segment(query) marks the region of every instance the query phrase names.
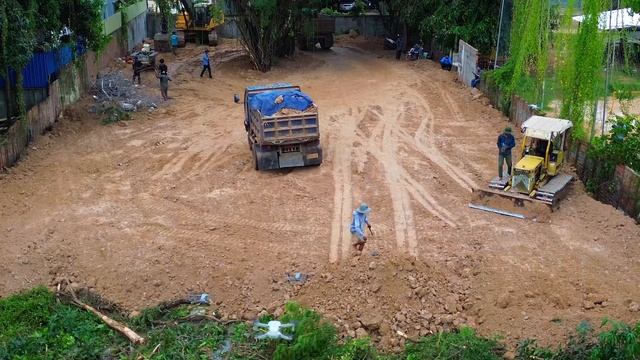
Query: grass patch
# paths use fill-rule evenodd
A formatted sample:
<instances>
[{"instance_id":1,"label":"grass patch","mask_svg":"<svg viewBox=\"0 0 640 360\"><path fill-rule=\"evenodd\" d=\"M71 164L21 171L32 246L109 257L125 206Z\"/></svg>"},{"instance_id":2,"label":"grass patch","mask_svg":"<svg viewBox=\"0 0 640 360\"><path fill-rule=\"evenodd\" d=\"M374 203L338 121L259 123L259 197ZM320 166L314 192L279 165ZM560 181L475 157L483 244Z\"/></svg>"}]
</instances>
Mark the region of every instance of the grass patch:
<instances>
[{"instance_id":1,"label":"grass patch","mask_svg":"<svg viewBox=\"0 0 640 360\"><path fill-rule=\"evenodd\" d=\"M294 303L287 304L281 321L296 323L293 341L255 341L253 327L245 323L222 325L212 321L191 322L185 319L196 311L203 311L202 307L183 305L169 309L158 307L147 309L131 320L115 312L108 315L123 322L147 339L144 345L134 346L90 313L60 301L44 287L39 287L0 300L0 360L79 359L129 359L190 360L203 359L260 360L270 359L283 360L380 360L457 359L486 360L501 359L505 350L499 339L479 337L471 328L426 337L417 342L408 342L403 352L396 354L380 353L368 338L339 340L335 327L315 312ZM578 328L577 333L564 345L555 350L538 346L533 340L522 341L515 359L640 359L640 322L633 327L622 323L607 321L600 325L602 331L598 336L588 324ZM272 319L266 315L261 321L265 322ZM95 302L99 300L84 297Z\"/></svg>"}]
</instances>

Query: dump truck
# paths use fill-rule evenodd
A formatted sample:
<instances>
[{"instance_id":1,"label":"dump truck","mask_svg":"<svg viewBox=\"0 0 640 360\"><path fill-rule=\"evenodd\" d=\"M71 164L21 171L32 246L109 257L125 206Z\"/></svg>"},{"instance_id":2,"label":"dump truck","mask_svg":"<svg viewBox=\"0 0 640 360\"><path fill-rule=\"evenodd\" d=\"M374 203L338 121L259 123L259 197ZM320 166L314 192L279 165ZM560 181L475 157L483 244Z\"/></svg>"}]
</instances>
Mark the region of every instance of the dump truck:
<instances>
[{"instance_id":1,"label":"dump truck","mask_svg":"<svg viewBox=\"0 0 640 360\"><path fill-rule=\"evenodd\" d=\"M557 207L559 202L565 194L573 177L561 172L565 162L572 124L569 120L538 116L532 116L522 124L521 129L524 135L520 148L520 159L513 168L513 174L502 178L496 177L490 181L487 189L474 189L474 199L469 206L475 209L482 210L519 218L527 217L517 210L532 202L546 205L552 211ZM512 200L515 211L497 208L490 205L491 201L495 197Z\"/></svg>"},{"instance_id":2,"label":"dump truck","mask_svg":"<svg viewBox=\"0 0 640 360\"><path fill-rule=\"evenodd\" d=\"M247 134L248 144L252 154L256 170L263 170L320 165L324 159L320 142L319 116L317 107L311 98L301 91L300 87L287 83L276 83L274 84L246 87L244 95L244 107L245 113L244 124ZM240 97L236 96L234 100L238 102Z\"/></svg>"},{"instance_id":3,"label":"dump truck","mask_svg":"<svg viewBox=\"0 0 640 360\"><path fill-rule=\"evenodd\" d=\"M305 51L314 49L319 42L321 48L325 50L330 49L334 44L335 23L335 19L336 18L320 14L317 17L308 19L297 36L299 49Z\"/></svg>"}]
</instances>

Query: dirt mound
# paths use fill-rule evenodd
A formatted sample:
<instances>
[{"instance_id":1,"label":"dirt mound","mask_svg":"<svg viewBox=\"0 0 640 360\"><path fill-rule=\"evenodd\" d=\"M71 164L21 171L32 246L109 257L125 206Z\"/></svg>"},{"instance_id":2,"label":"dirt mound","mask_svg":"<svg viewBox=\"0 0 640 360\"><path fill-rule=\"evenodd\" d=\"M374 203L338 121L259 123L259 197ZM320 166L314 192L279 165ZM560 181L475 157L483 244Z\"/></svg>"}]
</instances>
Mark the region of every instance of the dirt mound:
<instances>
[{"instance_id":1,"label":"dirt mound","mask_svg":"<svg viewBox=\"0 0 640 360\"><path fill-rule=\"evenodd\" d=\"M302 289L297 297L302 303L313 307L333 320L337 325L342 335L352 337L366 334L386 348L394 348L402 345L406 339L416 339L422 336L453 328L465 324L475 325L473 318L466 315L464 310L470 308L471 301L469 297L470 287L466 284L465 275L471 275L471 260L463 259L455 264L461 276L453 275L446 266L441 266L410 258L364 255L353 258L321 275Z\"/></svg>"}]
</instances>

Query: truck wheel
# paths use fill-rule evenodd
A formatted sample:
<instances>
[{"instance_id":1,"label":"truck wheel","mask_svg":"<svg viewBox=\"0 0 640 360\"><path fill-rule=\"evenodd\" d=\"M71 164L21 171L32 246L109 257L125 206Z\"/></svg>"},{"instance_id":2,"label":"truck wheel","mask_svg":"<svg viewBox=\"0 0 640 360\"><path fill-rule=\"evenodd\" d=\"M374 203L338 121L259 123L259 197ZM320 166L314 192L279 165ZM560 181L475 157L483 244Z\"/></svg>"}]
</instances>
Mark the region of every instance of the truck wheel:
<instances>
[{"instance_id":1,"label":"truck wheel","mask_svg":"<svg viewBox=\"0 0 640 360\"><path fill-rule=\"evenodd\" d=\"M259 167L257 155L256 149L254 146L252 150L253 155L254 167L255 170L258 171L260 170Z\"/></svg>"},{"instance_id":2,"label":"truck wheel","mask_svg":"<svg viewBox=\"0 0 640 360\"><path fill-rule=\"evenodd\" d=\"M331 34L330 35L326 37L320 42L321 46L322 49L327 50L331 48L334 44L334 36L335 35Z\"/></svg>"}]
</instances>

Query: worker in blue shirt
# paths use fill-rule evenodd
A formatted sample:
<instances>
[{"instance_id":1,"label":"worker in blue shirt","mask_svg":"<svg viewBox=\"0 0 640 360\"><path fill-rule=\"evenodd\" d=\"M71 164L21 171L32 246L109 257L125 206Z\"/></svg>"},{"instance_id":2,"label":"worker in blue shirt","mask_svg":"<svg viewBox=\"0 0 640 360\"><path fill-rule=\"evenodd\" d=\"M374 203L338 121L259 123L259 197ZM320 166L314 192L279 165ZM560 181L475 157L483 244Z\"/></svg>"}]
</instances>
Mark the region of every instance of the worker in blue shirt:
<instances>
[{"instance_id":1,"label":"worker in blue shirt","mask_svg":"<svg viewBox=\"0 0 640 360\"><path fill-rule=\"evenodd\" d=\"M177 55L176 52L176 50L179 45L179 39L176 33L176 31L173 31L171 36L170 39L171 49L174 56Z\"/></svg>"},{"instance_id":2,"label":"worker in blue shirt","mask_svg":"<svg viewBox=\"0 0 640 360\"><path fill-rule=\"evenodd\" d=\"M357 209L353 211L353 216L352 221L350 227L350 231L355 237L355 241L353 245L356 251L362 252L362 251L367 240L367 237L365 233L365 224L369 229L371 233L371 226L368 220L368 215L371 210L366 203L362 203Z\"/></svg>"},{"instance_id":3,"label":"worker in blue shirt","mask_svg":"<svg viewBox=\"0 0 640 360\"><path fill-rule=\"evenodd\" d=\"M512 161L511 152L513 147L515 147L515 139L512 134L512 130L510 127L506 127L501 135L500 134L497 140L497 146L499 150L499 155L498 174L501 180L503 177L503 170L504 162L508 163L507 164L508 172L508 176L511 176L512 172Z\"/></svg>"},{"instance_id":4,"label":"worker in blue shirt","mask_svg":"<svg viewBox=\"0 0 640 360\"><path fill-rule=\"evenodd\" d=\"M203 77L204 73L208 70L209 78L212 78L210 62L209 54L209 50L207 49L206 49L202 57L202 64L203 68L201 72L200 77Z\"/></svg>"}]
</instances>

